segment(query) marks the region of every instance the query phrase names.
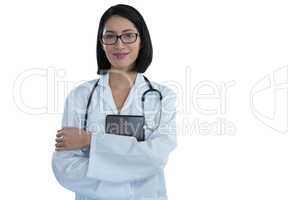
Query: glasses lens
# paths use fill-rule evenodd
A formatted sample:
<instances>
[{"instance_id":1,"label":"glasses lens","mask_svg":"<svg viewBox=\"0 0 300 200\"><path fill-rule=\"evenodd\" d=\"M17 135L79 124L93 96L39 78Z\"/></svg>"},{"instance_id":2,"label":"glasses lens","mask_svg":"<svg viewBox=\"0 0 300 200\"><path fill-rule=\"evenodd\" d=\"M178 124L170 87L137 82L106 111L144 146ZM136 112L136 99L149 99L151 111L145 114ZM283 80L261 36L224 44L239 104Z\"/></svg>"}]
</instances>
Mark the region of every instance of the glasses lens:
<instances>
[{"instance_id":1,"label":"glasses lens","mask_svg":"<svg viewBox=\"0 0 300 200\"><path fill-rule=\"evenodd\" d=\"M134 33L127 33L122 35L121 34L121 38L124 43L132 43L136 41L137 37L138 36Z\"/></svg>"},{"instance_id":2,"label":"glasses lens","mask_svg":"<svg viewBox=\"0 0 300 200\"><path fill-rule=\"evenodd\" d=\"M104 44L114 44L116 42L117 36L112 34L105 34L104 36L103 34L102 40Z\"/></svg>"}]
</instances>

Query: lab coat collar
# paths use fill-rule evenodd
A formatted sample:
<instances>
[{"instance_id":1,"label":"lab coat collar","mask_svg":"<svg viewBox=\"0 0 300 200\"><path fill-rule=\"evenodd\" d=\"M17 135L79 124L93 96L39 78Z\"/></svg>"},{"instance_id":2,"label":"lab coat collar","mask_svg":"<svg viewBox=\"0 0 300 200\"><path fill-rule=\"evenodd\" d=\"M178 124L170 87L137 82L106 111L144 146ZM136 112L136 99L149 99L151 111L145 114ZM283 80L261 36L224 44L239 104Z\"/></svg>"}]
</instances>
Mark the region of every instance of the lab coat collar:
<instances>
[{"instance_id":1,"label":"lab coat collar","mask_svg":"<svg viewBox=\"0 0 300 200\"><path fill-rule=\"evenodd\" d=\"M136 100L136 98L140 99L139 98L144 91L146 89L147 85L146 81L145 81L142 73L137 73L137 75L133 85L129 93L121 110L121 114L127 113L129 111L127 109L129 108L131 103ZM104 74L100 75L100 80L98 84L103 88L103 98L104 104L108 105L112 111L116 114L118 111L114 101L111 89L109 85L109 73Z\"/></svg>"},{"instance_id":2,"label":"lab coat collar","mask_svg":"<svg viewBox=\"0 0 300 200\"><path fill-rule=\"evenodd\" d=\"M105 88L109 87L109 73L105 73L107 74L101 74L100 77L100 82L99 80L98 85L100 85L100 86ZM134 82L134 86L132 87L139 86L141 85L139 84L145 84L145 81L142 73L137 73L137 74L136 78Z\"/></svg>"}]
</instances>

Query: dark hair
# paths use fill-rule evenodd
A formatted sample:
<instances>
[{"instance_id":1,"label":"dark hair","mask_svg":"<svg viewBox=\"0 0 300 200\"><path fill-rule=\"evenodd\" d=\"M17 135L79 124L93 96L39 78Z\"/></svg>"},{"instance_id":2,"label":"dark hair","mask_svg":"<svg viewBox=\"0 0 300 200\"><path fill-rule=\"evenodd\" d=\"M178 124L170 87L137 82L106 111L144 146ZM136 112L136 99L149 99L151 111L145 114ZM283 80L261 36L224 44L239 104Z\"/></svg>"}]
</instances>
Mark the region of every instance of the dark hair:
<instances>
[{"instance_id":1,"label":"dark hair","mask_svg":"<svg viewBox=\"0 0 300 200\"><path fill-rule=\"evenodd\" d=\"M96 51L97 55L97 59L98 69L97 74L101 74L106 73L107 70L111 68L111 64L107 58L105 53L103 49L102 50L101 40L105 24L108 19L112 16L119 16L123 17L127 19L133 23L137 29L139 33L141 41L141 45L142 45L137 58L135 62L135 67L131 70L137 72L144 73L152 61L153 53L152 44L149 32L145 22L141 14L134 8L128 5L119 4L109 8L102 16L99 25L97 40L97 49Z\"/></svg>"}]
</instances>

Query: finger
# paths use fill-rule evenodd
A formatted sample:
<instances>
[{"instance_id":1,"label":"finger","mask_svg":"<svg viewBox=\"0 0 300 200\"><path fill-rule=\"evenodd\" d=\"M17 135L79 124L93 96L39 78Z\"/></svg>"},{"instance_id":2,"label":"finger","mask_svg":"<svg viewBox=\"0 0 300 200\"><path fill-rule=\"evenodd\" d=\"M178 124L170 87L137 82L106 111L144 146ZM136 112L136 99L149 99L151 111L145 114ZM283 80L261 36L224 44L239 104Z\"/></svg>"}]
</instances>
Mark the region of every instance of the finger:
<instances>
[{"instance_id":1,"label":"finger","mask_svg":"<svg viewBox=\"0 0 300 200\"><path fill-rule=\"evenodd\" d=\"M58 143L57 144L56 142L55 147L64 147L64 143L62 142Z\"/></svg>"},{"instance_id":2,"label":"finger","mask_svg":"<svg viewBox=\"0 0 300 200\"><path fill-rule=\"evenodd\" d=\"M63 132L59 132L61 133L56 134L56 137L62 137L63 136Z\"/></svg>"},{"instance_id":3,"label":"finger","mask_svg":"<svg viewBox=\"0 0 300 200\"><path fill-rule=\"evenodd\" d=\"M63 142L63 138L61 137L62 138L57 138L54 140L58 143Z\"/></svg>"},{"instance_id":4,"label":"finger","mask_svg":"<svg viewBox=\"0 0 300 200\"><path fill-rule=\"evenodd\" d=\"M59 147L55 148L55 151L62 151L66 149L64 148L57 148Z\"/></svg>"},{"instance_id":5,"label":"finger","mask_svg":"<svg viewBox=\"0 0 300 200\"><path fill-rule=\"evenodd\" d=\"M58 151L66 151L71 150L73 149L62 147L56 147L55 150Z\"/></svg>"},{"instance_id":6,"label":"finger","mask_svg":"<svg viewBox=\"0 0 300 200\"><path fill-rule=\"evenodd\" d=\"M57 133L62 133L64 130L64 128L57 130Z\"/></svg>"}]
</instances>

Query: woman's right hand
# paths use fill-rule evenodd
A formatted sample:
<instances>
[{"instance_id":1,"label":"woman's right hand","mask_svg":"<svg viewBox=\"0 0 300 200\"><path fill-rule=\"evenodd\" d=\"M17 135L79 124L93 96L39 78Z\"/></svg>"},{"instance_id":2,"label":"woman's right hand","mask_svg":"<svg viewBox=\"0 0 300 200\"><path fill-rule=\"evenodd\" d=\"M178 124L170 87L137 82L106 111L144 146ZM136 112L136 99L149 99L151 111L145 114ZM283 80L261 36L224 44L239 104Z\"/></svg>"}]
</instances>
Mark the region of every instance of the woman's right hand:
<instances>
[{"instance_id":1,"label":"woman's right hand","mask_svg":"<svg viewBox=\"0 0 300 200\"><path fill-rule=\"evenodd\" d=\"M86 147L89 145L90 145L91 138L91 134L90 134L82 129L78 128L64 128L57 131L55 142L56 140L55 148L56 146L55 150L58 151L72 150L79 149Z\"/></svg>"}]
</instances>

